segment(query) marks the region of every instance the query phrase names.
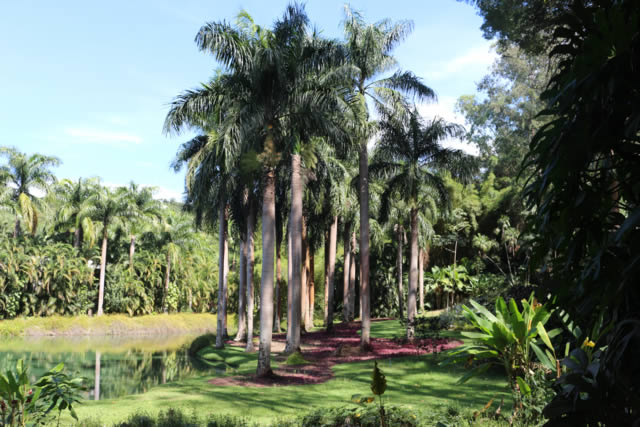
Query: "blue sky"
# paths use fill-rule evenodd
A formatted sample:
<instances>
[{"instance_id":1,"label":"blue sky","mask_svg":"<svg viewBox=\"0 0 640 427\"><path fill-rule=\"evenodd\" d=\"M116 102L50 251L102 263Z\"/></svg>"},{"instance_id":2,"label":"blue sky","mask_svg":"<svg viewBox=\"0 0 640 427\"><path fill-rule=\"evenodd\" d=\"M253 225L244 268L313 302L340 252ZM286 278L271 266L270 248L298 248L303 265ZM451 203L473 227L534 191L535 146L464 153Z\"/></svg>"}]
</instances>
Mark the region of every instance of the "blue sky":
<instances>
[{"instance_id":1,"label":"blue sky","mask_svg":"<svg viewBox=\"0 0 640 427\"><path fill-rule=\"evenodd\" d=\"M98 176L109 185L124 185L130 181L158 187L160 197L179 197L183 190L183 175L170 171L169 164L180 144L191 135L168 136L162 135L162 125L171 99L182 91L207 80L217 66L213 58L198 51L193 41L196 31L207 21L232 20L241 9L247 10L260 25L268 26L282 13L288 1L243 1L229 0L175 1L163 0L149 1L113 0L105 2L61 0L57 2L24 0L3 3L0 10L0 145L14 146L25 153L37 152L59 156L63 163L55 172L59 178ZM367 21L412 19L415 30L396 51L400 67L414 72L438 93L440 104L420 107L425 115L441 115L450 120L462 120L453 114L453 105L458 96L475 92L475 84L487 71L495 56L490 50L490 42L483 39L480 31L481 19L468 4L454 0L396 1L352 1L351 6L363 13ZM305 5L311 20L327 37L340 38L344 1L311 0Z\"/></svg>"}]
</instances>

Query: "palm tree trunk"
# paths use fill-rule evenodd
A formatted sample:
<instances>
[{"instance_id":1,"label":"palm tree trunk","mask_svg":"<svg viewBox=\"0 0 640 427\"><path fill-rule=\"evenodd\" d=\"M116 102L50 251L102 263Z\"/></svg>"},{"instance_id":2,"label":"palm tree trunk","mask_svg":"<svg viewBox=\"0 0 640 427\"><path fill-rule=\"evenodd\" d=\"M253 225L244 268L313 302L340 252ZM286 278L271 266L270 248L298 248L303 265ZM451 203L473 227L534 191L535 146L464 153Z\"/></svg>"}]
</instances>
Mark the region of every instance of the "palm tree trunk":
<instances>
[{"instance_id":1,"label":"palm tree trunk","mask_svg":"<svg viewBox=\"0 0 640 427\"><path fill-rule=\"evenodd\" d=\"M410 251L409 289L408 302L407 310L408 312L407 337L410 341L415 337L415 326L416 300L418 272L418 212L416 208L412 208L411 213Z\"/></svg>"},{"instance_id":2,"label":"palm tree trunk","mask_svg":"<svg viewBox=\"0 0 640 427\"><path fill-rule=\"evenodd\" d=\"M80 249L81 237L81 226L77 226L74 232L74 245L73 243L74 248L79 249Z\"/></svg>"},{"instance_id":3,"label":"palm tree trunk","mask_svg":"<svg viewBox=\"0 0 640 427\"><path fill-rule=\"evenodd\" d=\"M103 314L104 288L105 280L106 258L107 254L107 230L105 224L103 234L103 238L101 252L101 262L99 282L99 289L98 302L97 315L100 316Z\"/></svg>"},{"instance_id":4,"label":"palm tree trunk","mask_svg":"<svg viewBox=\"0 0 640 427\"><path fill-rule=\"evenodd\" d=\"M288 259L287 268L287 335L285 353L291 352L290 346L293 340L293 330L292 323L294 306L293 297L292 266L292 256L291 225L291 220L289 220L287 230L287 261Z\"/></svg>"},{"instance_id":5,"label":"palm tree trunk","mask_svg":"<svg viewBox=\"0 0 640 427\"><path fill-rule=\"evenodd\" d=\"M273 308L275 237L275 171L269 168L264 175L264 184L262 222L262 233L263 255L261 284L260 301L260 339L257 372L258 377L270 376L272 373L270 362L273 322Z\"/></svg>"},{"instance_id":6,"label":"palm tree trunk","mask_svg":"<svg viewBox=\"0 0 640 427\"><path fill-rule=\"evenodd\" d=\"M323 259L324 269L324 309L323 326L327 327L328 316L329 284L329 248L329 231L326 231L324 238L324 255Z\"/></svg>"},{"instance_id":7,"label":"palm tree trunk","mask_svg":"<svg viewBox=\"0 0 640 427\"><path fill-rule=\"evenodd\" d=\"M329 236L329 251L328 258L329 256L328 271L328 300L327 305L328 307L327 312L328 312L326 325L327 331L333 330L334 304L335 273L335 272L337 241L338 225L338 217L334 216L330 229Z\"/></svg>"},{"instance_id":8,"label":"palm tree trunk","mask_svg":"<svg viewBox=\"0 0 640 427\"><path fill-rule=\"evenodd\" d=\"M16 219L14 228L13 237L15 240L20 234L21 228L20 223L20 219Z\"/></svg>"},{"instance_id":9,"label":"palm tree trunk","mask_svg":"<svg viewBox=\"0 0 640 427\"><path fill-rule=\"evenodd\" d=\"M308 265L308 284L309 282L308 291L309 302L308 306L306 330L310 331L313 329L314 325L315 294L315 272L314 251L308 248L308 255L307 259Z\"/></svg>"},{"instance_id":10,"label":"palm tree trunk","mask_svg":"<svg viewBox=\"0 0 640 427\"><path fill-rule=\"evenodd\" d=\"M362 323L361 332L361 348L368 351L370 347L370 303L369 270L370 235L369 224L369 193L368 170L368 154L367 139L363 138L360 144L359 163L359 190L360 212L360 294L361 310L362 314L361 319Z\"/></svg>"},{"instance_id":11,"label":"palm tree trunk","mask_svg":"<svg viewBox=\"0 0 640 427\"><path fill-rule=\"evenodd\" d=\"M227 247L227 234L226 211L226 205L220 200L219 213L219 270L218 293L217 321L216 348L220 349L224 347L225 331L226 303L226 287L228 266Z\"/></svg>"},{"instance_id":12,"label":"palm tree trunk","mask_svg":"<svg viewBox=\"0 0 640 427\"><path fill-rule=\"evenodd\" d=\"M238 291L238 322L237 333L234 341L238 342L244 340L246 337L246 278L247 274L246 270L247 242L243 240L240 240L239 284Z\"/></svg>"},{"instance_id":13,"label":"palm tree trunk","mask_svg":"<svg viewBox=\"0 0 640 427\"><path fill-rule=\"evenodd\" d=\"M276 273L275 296L274 323L274 327L273 332L278 333L282 332L280 326L282 317L281 316L281 296L282 276L281 253L281 248L283 236L282 229L282 215L276 214Z\"/></svg>"},{"instance_id":14,"label":"palm tree trunk","mask_svg":"<svg viewBox=\"0 0 640 427\"><path fill-rule=\"evenodd\" d=\"M356 234L353 230L351 238L351 256L349 284L349 306L350 320L353 320L355 317L355 306L356 288L355 290L356 282L356 249L357 243Z\"/></svg>"},{"instance_id":15,"label":"palm tree trunk","mask_svg":"<svg viewBox=\"0 0 640 427\"><path fill-rule=\"evenodd\" d=\"M303 186L301 172L301 159L299 154L293 154L291 162L292 167L291 182L291 209L289 229L290 253L289 262L291 270L289 287L290 301L288 327L288 338L285 350L285 353L292 353L298 350L300 346L301 311L302 270L302 208Z\"/></svg>"},{"instance_id":16,"label":"palm tree trunk","mask_svg":"<svg viewBox=\"0 0 640 427\"><path fill-rule=\"evenodd\" d=\"M305 219L303 215L302 220L302 234L301 247L302 251L301 270L301 313L302 331L309 331L306 327L307 322L309 297L308 292L308 249L306 235L307 231Z\"/></svg>"},{"instance_id":17,"label":"palm tree trunk","mask_svg":"<svg viewBox=\"0 0 640 427\"><path fill-rule=\"evenodd\" d=\"M171 258L169 252L167 252L166 257L166 263L167 261L165 276L164 284L163 303L163 311L164 313L168 313L168 294L170 278L171 262Z\"/></svg>"},{"instance_id":18,"label":"palm tree trunk","mask_svg":"<svg viewBox=\"0 0 640 427\"><path fill-rule=\"evenodd\" d=\"M344 257L343 274L343 318L344 322L348 322L351 318L351 314L349 310L350 298L350 283L349 276L350 278L351 258L350 242L351 236L351 221L345 223L344 227L343 238Z\"/></svg>"},{"instance_id":19,"label":"palm tree trunk","mask_svg":"<svg viewBox=\"0 0 640 427\"><path fill-rule=\"evenodd\" d=\"M397 239L397 258L396 262L397 274L398 296L398 300L399 314L400 318L404 318L403 298L404 300L403 279L403 230L401 226L397 224L397 231L396 229Z\"/></svg>"},{"instance_id":20,"label":"palm tree trunk","mask_svg":"<svg viewBox=\"0 0 640 427\"><path fill-rule=\"evenodd\" d=\"M223 338L225 339L229 338L227 323L228 325L228 312L227 308L228 304L228 288L229 266L229 252L228 229L228 205L225 209L225 229L224 252L224 261L223 265L224 269L224 289L223 308L222 306L223 314L223 331L224 335Z\"/></svg>"},{"instance_id":21,"label":"palm tree trunk","mask_svg":"<svg viewBox=\"0 0 640 427\"><path fill-rule=\"evenodd\" d=\"M253 284L254 274L254 237L256 217L256 209L254 204L250 202L249 213L247 220L247 248L246 271L247 313L247 339L246 352L254 352L253 336L254 320L254 288Z\"/></svg>"},{"instance_id":22,"label":"palm tree trunk","mask_svg":"<svg viewBox=\"0 0 640 427\"><path fill-rule=\"evenodd\" d=\"M419 249L418 262L418 270L419 278L418 276L419 292L419 311L421 314L424 310L424 278L423 253L422 249Z\"/></svg>"},{"instance_id":23,"label":"palm tree trunk","mask_svg":"<svg viewBox=\"0 0 640 427\"><path fill-rule=\"evenodd\" d=\"M136 237L132 234L130 239L129 256L129 262L130 268L133 268L133 260L135 251L135 247ZM79 244L77 247L79 248Z\"/></svg>"}]
</instances>

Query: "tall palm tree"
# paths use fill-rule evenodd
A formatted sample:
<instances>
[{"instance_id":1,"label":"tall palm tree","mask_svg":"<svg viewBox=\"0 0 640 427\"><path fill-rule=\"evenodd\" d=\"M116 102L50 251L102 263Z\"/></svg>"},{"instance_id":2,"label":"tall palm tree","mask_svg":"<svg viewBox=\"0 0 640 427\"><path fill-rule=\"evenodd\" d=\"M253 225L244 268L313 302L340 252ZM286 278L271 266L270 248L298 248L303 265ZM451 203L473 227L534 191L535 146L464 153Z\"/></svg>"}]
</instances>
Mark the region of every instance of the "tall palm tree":
<instances>
[{"instance_id":1,"label":"tall palm tree","mask_svg":"<svg viewBox=\"0 0 640 427\"><path fill-rule=\"evenodd\" d=\"M149 188L141 187L132 181L127 188L127 191L132 215L127 224L130 237L129 256L129 263L132 268L133 264L133 259L135 252L137 236L143 232L151 223L161 218L161 204L153 198L153 189Z\"/></svg>"},{"instance_id":2,"label":"tall palm tree","mask_svg":"<svg viewBox=\"0 0 640 427\"><path fill-rule=\"evenodd\" d=\"M25 221L26 228L31 234L35 234L38 224L38 198L33 194L33 190L47 191L51 183L55 182L55 177L49 168L60 165L60 160L55 157L38 154L27 155L11 147L0 147L0 156L7 157L7 164L0 167L0 176L11 188L10 204L15 213L16 217L13 236L17 237L21 230L21 219Z\"/></svg>"},{"instance_id":3,"label":"tall palm tree","mask_svg":"<svg viewBox=\"0 0 640 427\"><path fill-rule=\"evenodd\" d=\"M86 179L79 178L76 182L67 179L61 180L55 188L55 195L61 206L58 212L58 221L69 226L74 232L73 247L80 249L83 241L88 240L92 247L95 237L95 227L89 215L91 206L90 201L92 195L98 191L98 180L90 178Z\"/></svg>"},{"instance_id":4,"label":"tall palm tree","mask_svg":"<svg viewBox=\"0 0 640 427\"><path fill-rule=\"evenodd\" d=\"M121 226L124 229L127 219L131 216L131 211L127 194L126 188L123 187L113 190L103 187L89 198L91 207L87 211L92 220L102 225L101 265L100 270L97 316L103 315L104 288L106 268L109 228Z\"/></svg>"},{"instance_id":5,"label":"tall palm tree","mask_svg":"<svg viewBox=\"0 0 640 427\"><path fill-rule=\"evenodd\" d=\"M423 194L430 193L444 206L448 203L448 194L443 180L437 171L446 171L461 179L470 179L475 170L474 158L459 150L445 148L440 144L443 139L462 135L463 131L462 127L437 118L425 123L414 108L409 114L386 114L380 125L381 137L370 166L373 176L384 176L386 180L386 188L382 196L381 217L385 218L388 214L391 195L400 195L410 212L410 259L407 313L408 322L407 331L407 338L414 339L414 319L416 311L416 299L418 276L418 252L419 212L423 207L420 202L424 199Z\"/></svg>"},{"instance_id":6,"label":"tall palm tree","mask_svg":"<svg viewBox=\"0 0 640 427\"><path fill-rule=\"evenodd\" d=\"M344 28L348 53L350 60L349 74L351 78L351 86L353 91L355 116L355 137L359 150L359 189L360 211L360 280L362 320L361 347L369 348L370 335L369 249L370 245L369 210L368 147L369 138L372 133L367 101L370 100L377 110L385 109L390 105L404 104L404 94L412 94L423 100L435 99L435 93L412 73L399 71L387 77L380 77L380 75L396 67L396 61L392 54L393 49L411 32L412 24L408 21L394 23L386 19L374 24L367 24L359 13L351 10L350 6L345 6L345 15Z\"/></svg>"},{"instance_id":7,"label":"tall palm tree","mask_svg":"<svg viewBox=\"0 0 640 427\"><path fill-rule=\"evenodd\" d=\"M189 220L181 215L169 213L163 219L159 227L158 240L158 244L166 253L166 265L163 296L163 310L166 314L169 308L167 299L169 290L170 278L172 264L178 260L181 253L185 250L194 246L197 242L194 237L194 231Z\"/></svg>"},{"instance_id":8,"label":"tall palm tree","mask_svg":"<svg viewBox=\"0 0 640 427\"><path fill-rule=\"evenodd\" d=\"M275 244L275 179L282 152L290 145L294 145L298 139L289 132L289 124L303 121L325 98L305 89L300 74L308 70L303 63L297 62L294 50L298 49L301 30L305 28L307 19L301 7L295 5L288 7L283 18L276 22L272 31L255 25L248 14L242 13L236 26L215 22L204 25L196 37L196 42L201 50L210 52L225 66L227 71L217 84L205 85L201 88L186 92L174 101L165 122L165 130L178 130L186 125L192 125L198 120L203 121L217 113L223 115L220 133L226 140L225 146L241 147L241 151L257 150L262 172L262 233L263 251L260 322L260 347L257 374L262 376L271 374L270 355L273 321L274 260Z\"/></svg>"}]
</instances>

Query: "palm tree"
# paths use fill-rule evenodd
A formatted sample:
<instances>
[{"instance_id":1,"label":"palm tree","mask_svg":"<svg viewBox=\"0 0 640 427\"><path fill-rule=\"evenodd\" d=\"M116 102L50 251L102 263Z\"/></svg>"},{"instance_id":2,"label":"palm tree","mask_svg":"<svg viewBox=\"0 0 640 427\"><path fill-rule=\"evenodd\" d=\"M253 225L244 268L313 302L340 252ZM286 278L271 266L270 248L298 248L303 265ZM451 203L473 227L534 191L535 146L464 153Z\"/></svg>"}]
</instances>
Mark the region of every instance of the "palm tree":
<instances>
[{"instance_id":1,"label":"palm tree","mask_svg":"<svg viewBox=\"0 0 640 427\"><path fill-rule=\"evenodd\" d=\"M9 199L16 216L13 235L15 239L21 232L21 218L25 221L27 229L31 234L35 234L38 224L37 197L33 194L33 190L47 191L51 183L55 181L55 177L49 167L59 166L60 162L58 158L35 153L29 156L13 148L7 147L0 147L0 156L5 156L8 160L6 165L0 167L0 176L11 188L11 195Z\"/></svg>"},{"instance_id":2,"label":"palm tree","mask_svg":"<svg viewBox=\"0 0 640 427\"><path fill-rule=\"evenodd\" d=\"M61 180L55 188L55 195L61 206L58 212L58 220L62 223L69 226L74 233L73 246L80 250L83 241L88 240L92 247L95 237L94 225L89 215L91 206L90 201L93 194L98 191L98 179L84 179L80 178L74 182L67 179Z\"/></svg>"},{"instance_id":3,"label":"palm tree","mask_svg":"<svg viewBox=\"0 0 640 427\"><path fill-rule=\"evenodd\" d=\"M159 229L159 237L158 242L160 247L166 251L166 265L163 296L163 310L166 314L169 308L167 299L169 289L171 268L172 264L178 259L180 254L186 249L195 245L196 241L194 237L194 232L189 221L185 217L170 213L164 217Z\"/></svg>"},{"instance_id":4,"label":"palm tree","mask_svg":"<svg viewBox=\"0 0 640 427\"><path fill-rule=\"evenodd\" d=\"M369 347L370 335L369 249L370 245L369 209L368 154L368 141L372 131L370 123L367 100L371 100L376 110L381 110L390 105L404 104L403 94L412 94L423 100L435 99L435 93L412 73L397 71L392 76L377 78L383 73L395 67L397 62L392 55L393 49L408 35L412 28L412 23L405 21L393 24L390 20L383 20L374 24L367 24L359 13L351 10L349 6L345 6L345 15L344 28L346 39L346 46L350 60L349 74L353 91L356 126L355 136L359 149L359 189L360 211L360 278L362 321L361 346L365 349Z\"/></svg>"},{"instance_id":5,"label":"palm tree","mask_svg":"<svg viewBox=\"0 0 640 427\"><path fill-rule=\"evenodd\" d=\"M98 317L103 314L104 289L106 267L108 236L110 227L125 227L126 221L131 215L131 210L127 193L126 188L122 187L116 190L111 190L105 187L95 193L88 199L91 206L88 210L88 215L96 222L102 225L101 267L100 268L99 289L97 313Z\"/></svg>"},{"instance_id":6,"label":"palm tree","mask_svg":"<svg viewBox=\"0 0 640 427\"><path fill-rule=\"evenodd\" d=\"M475 163L472 157L459 150L445 148L439 143L445 138L462 135L463 130L461 126L449 123L437 118L425 123L415 109L408 114L386 114L380 125L381 137L370 168L374 176L384 176L386 180L386 189L382 196L381 217L388 216L390 196L394 194L400 195L410 212L410 259L407 313L408 321L407 338L414 339L414 319L416 311L416 299L418 276L418 252L419 212L423 207L420 203L425 193L430 194L443 205L448 204L448 193L442 178L436 171L447 171L458 178L469 179L475 170Z\"/></svg>"},{"instance_id":7,"label":"palm tree","mask_svg":"<svg viewBox=\"0 0 640 427\"><path fill-rule=\"evenodd\" d=\"M187 164L186 184L187 194L187 205L195 212L196 224L201 225L203 221L212 224L218 223L219 249L219 273L216 348L223 348L226 334L226 305L228 272L228 228L229 198L234 192L231 187L233 182L226 160L230 153L225 149L224 138L216 130L210 130L207 135L199 135L188 141L181 146L172 165L176 171L180 170L185 163Z\"/></svg>"},{"instance_id":8,"label":"palm tree","mask_svg":"<svg viewBox=\"0 0 640 427\"><path fill-rule=\"evenodd\" d=\"M141 187L132 181L127 188L128 195L132 216L128 222L130 238L129 257L129 262L131 269L133 266L133 258L135 253L136 241L136 237L140 234L149 226L150 222L161 219L161 204L153 198L153 189Z\"/></svg>"},{"instance_id":9,"label":"palm tree","mask_svg":"<svg viewBox=\"0 0 640 427\"><path fill-rule=\"evenodd\" d=\"M222 115L220 134L225 137L225 144L246 152L252 147L259 152L258 158L262 172L262 233L263 251L260 322L260 347L257 374L262 376L271 374L270 353L273 324L274 259L275 235L275 178L282 151L300 139L290 134L288 124L306 121L308 113L318 110L317 105L325 101L325 97L315 96L307 90L299 75L307 70L296 55L307 19L301 7L293 5L287 8L285 15L274 26L273 32L256 25L247 13L241 13L236 28L224 23L209 23L202 27L196 38L199 48L213 54L228 70L216 84L205 85L201 88L186 92L174 101L165 122L165 130L178 130L183 126L205 121L215 114Z\"/></svg>"}]
</instances>

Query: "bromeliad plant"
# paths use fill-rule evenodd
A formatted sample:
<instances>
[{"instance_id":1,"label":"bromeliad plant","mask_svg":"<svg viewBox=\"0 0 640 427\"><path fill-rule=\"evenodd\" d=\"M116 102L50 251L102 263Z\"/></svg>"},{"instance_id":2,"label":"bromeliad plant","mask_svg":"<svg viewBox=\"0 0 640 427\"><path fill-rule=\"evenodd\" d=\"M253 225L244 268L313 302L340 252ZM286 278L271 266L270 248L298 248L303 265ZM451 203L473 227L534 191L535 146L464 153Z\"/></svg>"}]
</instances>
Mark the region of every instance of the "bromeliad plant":
<instances>
[{"instance_id":1,"label":"bromeliad plant","mask_svg":"<svg viewBox=\"0 0 640 427\"><path fill-rule=\"evenodd\" d=\"M464 382L472 377L487 371L491 365L500 364L504 367L510 385L517 397L527 393L529 387L525 379L532 375L535 369L533 354L549 369L554 370L557 364L551 339L562 331L557 329L547 332L545 326L551 315L544 305L540 304L532 293L528 300L522 300L522 311L512 298L507 305L502 297L497 298L494 315L484 307L472 300L469 302L475 310L463 305L464 317L479 331L461 333L473 341L459 348L444 363L466 362L467 366L478 364L461 378L459 382ZM543 352L541 346L546 346L548 352Z\"/></svg>"}]
</instances>

